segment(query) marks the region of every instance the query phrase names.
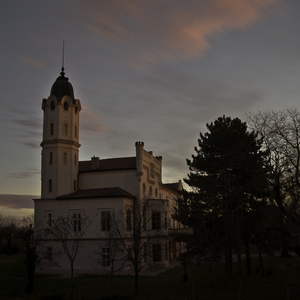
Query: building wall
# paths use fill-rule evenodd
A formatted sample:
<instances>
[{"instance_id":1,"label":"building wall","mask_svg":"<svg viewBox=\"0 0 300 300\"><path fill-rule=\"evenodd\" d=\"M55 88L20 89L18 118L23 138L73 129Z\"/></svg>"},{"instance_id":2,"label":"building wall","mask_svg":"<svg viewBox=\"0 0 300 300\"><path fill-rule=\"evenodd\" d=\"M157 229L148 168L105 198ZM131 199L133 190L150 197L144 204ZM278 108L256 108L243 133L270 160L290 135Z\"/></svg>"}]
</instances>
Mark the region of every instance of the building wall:
<instances>
[{"instance_id":1,"label":"building wall","mask_svg":"<svg viewBox=\"0 0 300 300\"><path fill-rule=\"evenodd\" d=\"M115 187L119 187L123 189L133 195L139 198L139 184L137 175L135 170L119 170L115 171L91 172L79 173L79 189L91 189L100 188Z\"/></svg>"}]
</instances>

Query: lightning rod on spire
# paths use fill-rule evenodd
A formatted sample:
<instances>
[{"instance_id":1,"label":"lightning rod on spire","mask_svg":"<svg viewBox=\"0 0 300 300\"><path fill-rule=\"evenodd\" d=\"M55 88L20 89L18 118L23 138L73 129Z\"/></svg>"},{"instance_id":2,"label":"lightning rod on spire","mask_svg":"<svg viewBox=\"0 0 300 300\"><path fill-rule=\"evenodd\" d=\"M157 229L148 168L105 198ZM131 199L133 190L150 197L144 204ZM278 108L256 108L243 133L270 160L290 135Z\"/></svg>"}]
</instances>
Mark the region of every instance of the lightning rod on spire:
<instances>
[{"instance_id":1,"label":"lightning rod on spire","mask_svg":"<svg viewBox=\"0 0 300 300\"><path fill-rule=\"evenodd\" d=\"M63 48L62 61L62 68L64 68L64 49L65 41L63 41Z\"/></svg>"}]
</instances>

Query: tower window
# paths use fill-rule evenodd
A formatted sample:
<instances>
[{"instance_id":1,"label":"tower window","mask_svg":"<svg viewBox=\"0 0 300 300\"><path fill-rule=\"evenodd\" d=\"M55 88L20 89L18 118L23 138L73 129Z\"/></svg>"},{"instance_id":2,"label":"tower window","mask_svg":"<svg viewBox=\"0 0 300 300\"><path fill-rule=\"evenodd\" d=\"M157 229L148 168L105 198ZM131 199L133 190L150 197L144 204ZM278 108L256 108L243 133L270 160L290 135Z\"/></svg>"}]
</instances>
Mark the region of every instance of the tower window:
<instances>
[{"instance_id":1,"label":"tower window","mask_svg":"<svg viewBox=\"0 0 300 300\"><path fill-rule=\"evenodd\" d=\"M49 154L49 164L52 165L53 163L53 154L51 151Z\"/></svg>"},{"instance_id":2,"label":"tower window","mask_svg":"<svg viewBox=\"0 0 300 300\"><path fill-rule=\"evenodd\" d=\"M54 133L54 125L52 122L50 125L50 135L53 135Z\"/></svg>"},{"instance_id":3,"label":"tower window","mask_svg":"<svg viewBox=\"0 0 300 300\"><path fill-rule=\"evenodd\" d=\"M48 181L49 185L49 193L53 192L52 191L52 179L49 179L49 183Z\"/></svg>"},{"instance_id":4,"label":"tower window","mask_svg":"<svg viewBox=\"0 0 300 300\"><path fill-rule=\"evenodd\" d=\"M64 164L67 164L67 155L66 151L63 155L63 158Z\"/></svg>"},{"instance_id":5,"label":"tower window","mask_svg":"<svg viewBox=\"0 0 300 300\"><path fill-rule=\"evenodd\" d=\"M64 126L64 134L67 135L68 133L68 124L65 123Z\"/></svg>"},{"instance_id":6,"label":"tower window","mask_svg":"<svg viewBox=\"0 0 300 300\"><path fill-rule=\"evenodd\" d=\"M74 131L74 135L76 139L77 137L77 126L75 126Z\"/></svg>"}]
</instances>

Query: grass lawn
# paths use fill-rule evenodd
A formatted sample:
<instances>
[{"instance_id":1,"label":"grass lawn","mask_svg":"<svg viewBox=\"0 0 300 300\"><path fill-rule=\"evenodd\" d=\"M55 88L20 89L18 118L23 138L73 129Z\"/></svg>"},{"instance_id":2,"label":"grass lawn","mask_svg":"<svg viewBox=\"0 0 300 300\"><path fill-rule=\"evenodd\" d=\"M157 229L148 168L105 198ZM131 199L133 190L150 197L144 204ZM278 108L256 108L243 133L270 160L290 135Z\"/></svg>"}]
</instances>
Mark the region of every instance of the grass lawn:
<instances>
[{"instance_id":1,"label":"grass lawn","mask_svg":"<svg viewBox=\"0 0 300 300\"><path fill-rule=\"evenodd\" d=\"M187 271L189 278L188 285L182 281L183 267L180 266L153 277L145 276L140 277L139 296L132 296L134 288L134 276L115 276L112 283L108 276L80 276L75 279L75 288L74 295L75 299L95 299L100 300L105 295L110 295L114 294L123 295L127 295L134 300L208 300L215 299L208 271L204 266L188 266ZM232 282L226 283L224 279L224 264L215 265L216 290L220 300L226 300L239 299L239 294L243 300L293 300L300 299L300 258L296 257L285 259L264 257L265 268L271 274L264 277L259 272L255 272L256 267L259 266L257 258L252 260L254 272L251 276L244 275L240 283L235 272ZM27 295L24 291L26 286L26 271L25 266L22 262L22 256L18 255L12 256L0 255L0 299L39 299L43 296L62 295L64 299L68 299L71 283L70 279L56 276L40 275L36 275L35 284L35 292Z\"/></svg>"}]
</instances>

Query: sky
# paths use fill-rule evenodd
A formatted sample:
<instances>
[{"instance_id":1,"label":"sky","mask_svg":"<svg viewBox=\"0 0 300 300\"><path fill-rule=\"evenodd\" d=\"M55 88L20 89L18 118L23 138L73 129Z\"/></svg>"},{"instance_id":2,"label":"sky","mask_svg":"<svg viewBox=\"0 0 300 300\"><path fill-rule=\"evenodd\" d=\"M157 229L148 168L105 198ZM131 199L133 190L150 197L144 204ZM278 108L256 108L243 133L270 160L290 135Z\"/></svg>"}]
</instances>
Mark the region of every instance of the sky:
<instances>
[{"instance_id":1,"label":"sky","mask_svg":"<svg viewBox=\"0 0 300 300\"><path fill-rule=\"evenodd\" d=\"M222 115L246 119L246 113L261 110L281 110L292 107L298 108L300 93L300 33L300 1L296 0L123 0L25 0L2 2L0 13L0 35L1 39L0 56L0 101L1 105L0 116L0 214L21 217L33 214L33 198L40 198L42 124L43 112L41 108L42 99L49 96L51 87L61 71L63 46L65 40L64 61L65 72L73 86L75 97L81 101L82 109L80 116L80 160L88 160L94 155L103 158L135 156L135 141L143 141L146 150L163 157L163 183L181 180L189 173L185 160L193 154L200 132L206 133L206 125Z\"/></svg>"}]
</instances>

